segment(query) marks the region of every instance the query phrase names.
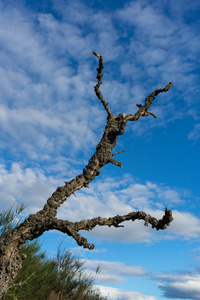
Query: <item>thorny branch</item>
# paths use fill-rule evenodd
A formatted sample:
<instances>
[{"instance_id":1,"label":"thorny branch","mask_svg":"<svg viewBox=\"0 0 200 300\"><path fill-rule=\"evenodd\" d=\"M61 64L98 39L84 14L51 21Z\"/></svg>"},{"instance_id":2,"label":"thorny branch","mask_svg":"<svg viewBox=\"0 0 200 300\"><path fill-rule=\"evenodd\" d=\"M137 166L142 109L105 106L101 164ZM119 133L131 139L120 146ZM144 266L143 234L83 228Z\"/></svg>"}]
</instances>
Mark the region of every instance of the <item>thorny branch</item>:
<instances>
[{"instance_id":1,"label":"thorny branch","mask_svg":"<svg viewBox=\"0 0 200 300\"><path fill-rule=\"evenodd\" d=\"M127 121L137 121L142 116L152 115L155 119L157 117L149 110L155 98L158 94L169 90L173 83L171 81L164 89L157 89L145 98L145 105L137 104L138 110L134 115L122 113L116 116L111 112L107 102L104 99L100 91L100 86L102 82L103 59L101 55L96 52L92 52L99 60L99 66L97 69L97 75L98 83L94 88L97 96L103 105L107 113L107 123L100 142L96 147L96 151L90 159L88 163L81 173L71 180L66 182L64 186L59 186L48 200L43 209L25 219L26 220L17 227L8 231L7 235L0 242L0 299L21 268L26 255L19 253L20 248L26 241L35 239L42 235L47 230L56 229L67 234L75 239L78 245L85 247L83 248L94 249L94 244L90 245L87 240L78 233L81 230L91 230L96 226L108 226L121 227L121 223L125 221L140 219L144 220L146 225L151 224L152 228L161 229L165 229L173 219L171 211L166 208L163 218L159 220L141 211L132 212L123 216L116 216L108 218L103 218L99 217L89 220L84 220L74 223L67 220L59 220L56 218L57 210L70 196L83 187L89 187L89 185L100 173L100 169L106 164L111 163L122 168L122 164L112 157L125 151L120 151L112 153L113 148L115 147L119 136L124 134L127 123Z\"/></svg>"}]
</instances>

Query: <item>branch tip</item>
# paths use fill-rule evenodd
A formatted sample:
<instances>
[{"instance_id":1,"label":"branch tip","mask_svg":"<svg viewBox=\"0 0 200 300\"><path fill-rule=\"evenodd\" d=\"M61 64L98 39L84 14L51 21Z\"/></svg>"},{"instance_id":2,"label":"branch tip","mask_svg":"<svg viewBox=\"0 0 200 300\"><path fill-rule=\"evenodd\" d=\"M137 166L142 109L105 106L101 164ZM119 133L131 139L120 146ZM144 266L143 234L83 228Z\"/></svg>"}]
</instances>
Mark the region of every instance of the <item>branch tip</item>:
<instances>
[{"instance_id":1,"label":"branch tip","mask_svg":"<svg viewBox=\"0 0 200 300\"><path fill-rule=\"evenodd\" d=\"M126 152L125 150L120 150L122 151L118 151L112 154L112 156L114 156L121 153Z\"/></svg>"},{"instance_id":2,"label":"branch tip","mask_svg":"<svg viewBox=\"0 0 200 300\"><path fill-rule=\"evenodd\" d=\"M170 83L166 85L165 88L160 88L153 91L150 95L145 98L145 105L137 104L136 105L139 109L134 115L130 114L126 117L126 120L129 121L135 121L139 120L141 116L148 116L149 114L153 116L155 118L157 118L155 114L147 110L151 107L151 106L156 96L160 93L167 92L173 84L173 82L168 82Z\"/></svg>"},{"instance_id":3,"label":"branch tip","mask_svg":"<svg viewBox=\"0 0 200 300\"><path fill-rule=\"evenodd\" d=\"M151 115L155 118L157 118L155 114L151 112L147 111L147 113Z\"/></svg>"},{"instance_id":4,"label":"branch tip","mask_svg":"<svg viewBox=\"0 0 200 300\"><path fill-rule=\"evenodd\" d=\"M84 187L89 188L89 185L86 183L84 183Z\"/></svg>"},{"instance_id":5,"label":"branch tip","mask_svg":"<svg viewBox=\"0 0 200 300\"><path fill-rule=\"evenodd\" d=\"M93 56L94 55L99 58L101 58L101 55L96 52L93 52Z\"/></svg>"},{"instance_id":6,"label":"branch tip","mask_svg":"<svg viewBox=\"0 0 200 300\"><path fill-rule=\"evenodd\" d=\"M117 161L118 160L111 159L110 162L111 163L115 165L120 167L121 169L122 167L122 163Z\"/></svg>"},{"instance_id":7,"label":"branch tip","mask_svg":"<svg viewBox=\"0 0 200 300\"><path fill-rule=\"evenodd\" d=\"M102 94L100 90L100 86L102 83L102 79L103 75L102 71L104 67L103 62L103 57L99 54L97 52L93 52L93 56L94 55L99 58L99 66L100 67L96 68L97 72L97 76L98 82L94 88L96 95L100 100L108 114L108 115L111 119L113 116L113 115L110 110L108 105L109 103L105 101Z\"/></svg>"}]
</instances>

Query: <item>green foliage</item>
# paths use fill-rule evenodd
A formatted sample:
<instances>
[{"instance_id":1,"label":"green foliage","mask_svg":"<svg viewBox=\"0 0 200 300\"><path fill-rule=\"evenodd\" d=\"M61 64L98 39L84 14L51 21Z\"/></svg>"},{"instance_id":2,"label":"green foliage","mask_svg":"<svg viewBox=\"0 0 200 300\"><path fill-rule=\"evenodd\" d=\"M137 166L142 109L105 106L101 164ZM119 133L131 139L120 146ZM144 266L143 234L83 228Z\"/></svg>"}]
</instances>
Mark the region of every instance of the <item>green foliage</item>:
<instances>
[{"instance_id":1,"label":"green foliage","mask_svg":"<svg viewBox=\"0 0 200 300\"><path fill-rule=\"evenodd\" d=\"M58 271L57 289L56 291L57 293L61 292L63 297L62 299L67 299L71 300L80 299L107 299L102 297L101 297L99 293L94 291L92 287L94 282L94 278L85 274L83 267L84 263L69 251L66 250L61 253L61 250L59 246L57 253L57 259L52 261L55 265ZM98 273L99 271L99 266L95 272Z\"/></svg>"},{"instance_id":2,"label":"green foliage","mask_svg":"<svg viewBox=\"0 0 200 300\"><path fill-rule=\"evenodd\" d=\"M14 228L20 224L20 220L17 218L21 212L25 209L25 205L23 204L18 204L14 210L14 205L10 208L8 210L4 210L1 214L0 212L0 239L4 238L5 235L7 231Z\"/></svg>"}]
</instances>

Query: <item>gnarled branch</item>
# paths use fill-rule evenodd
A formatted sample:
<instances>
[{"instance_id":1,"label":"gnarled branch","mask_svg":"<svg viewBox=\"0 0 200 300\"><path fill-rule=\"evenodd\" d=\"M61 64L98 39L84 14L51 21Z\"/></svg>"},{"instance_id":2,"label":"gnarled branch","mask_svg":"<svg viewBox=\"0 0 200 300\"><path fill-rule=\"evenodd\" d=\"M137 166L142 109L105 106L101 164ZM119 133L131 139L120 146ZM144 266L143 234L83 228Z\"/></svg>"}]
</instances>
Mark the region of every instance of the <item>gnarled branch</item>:
<instances>
[{"instance_id":1,"label":"gnarled branch","mask_svg":"<svg viewBox=\"0 0 200 300\"><path fill-rule=\"evenodd\" d=\"M83 230L89 231L96 227L97 225L101 226L105 226L124 227L123 225L118 225L126 221L144 220L145 221L144 225L147 226L151 223L152 228L156 228L158 230L162 230L167 228L173 220L172 212L166 208L165 213L162 219L158 220L145 212L141 211L130 212L129 214L121 216L119 215L113 217L105 218L97 217L92 219L82 220L78 222L71 222L54 218L51 225L51 229L56 229L73 237L76 241L79 246L90 249L90 250L94 248L94 244L90 245L87 240L87 239L78 234L78 231Z\"/></svg>"},{"instance_id":2,"label":"gnarled branch","mask_svg":"<svg viewBox=\"0 0 200 300\"><path fill-rule=\"evenodd\" d=\"M112 154L112 150L116 145L119 136L124 134L127 123L127 121L136 121L142 116L148 116L149 114L156 117L153 113L148 111L157 95L163 92L167 92L172 85L171 81L164 89L157 89L145 99L145 105L138 104L138 110L134 115L130 114L126 116L123 112L115 117L110 110L108 104L104 99L100 91L100 86L102 83L103 58L100 54L93 52L94 55L99 58L99 66L97 69L97 76L98 82L94 89L98 98L100 99L108 115L107 122L103 135L100 142L96 147L96 151L90 159L88 163L81 173L71 180L66 182L64 186L59 186L49 199L42 209L35 214L30 215L17 227L8 231L5 237L0 240L0 297L6 290L18 273L26 256L19 253L20 248L26 241L35 239L42 235L47 230L56 229L67 234L75 239L79 245L89 249L94 249L94 244L90 245L85 238L78 233L81 230L91 230L97 225L101 226L105 225L110 226L120 227L122 222L131 220L142 219L145 221L145 225L151 224L153 228L160 229L165 229L173 219L171 211L166 208L165 213L162 219L158 220L145 213L140 211L136 212L132 212L126 215L111 217L107 219L99 217L89 220L84 220L74 223L67 221L56 219L57 210L70 196L83 187L89 187L89 183L97 177L100 173L100 169L105 165L109 163L122 167L121 163L113 159L113 156L125 151L119 151Z\"/></svg>"}]
</instances>

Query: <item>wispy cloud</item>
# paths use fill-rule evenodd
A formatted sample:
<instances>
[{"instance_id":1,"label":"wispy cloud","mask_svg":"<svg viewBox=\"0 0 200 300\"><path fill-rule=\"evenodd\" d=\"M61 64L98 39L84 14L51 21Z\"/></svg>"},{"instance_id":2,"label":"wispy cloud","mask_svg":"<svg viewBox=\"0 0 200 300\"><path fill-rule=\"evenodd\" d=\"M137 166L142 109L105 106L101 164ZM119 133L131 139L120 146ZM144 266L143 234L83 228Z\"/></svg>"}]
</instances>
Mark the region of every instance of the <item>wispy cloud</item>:
<instances>
[{"instance_id":1,"label":"wispy cloud","mask_svg":"<svg viewBox=\"0 0 200 300\"><path fill-rule=\"evenodd\" d=\"M138 65L146 70L150 75L149 80L152 80L156 76L161 75L163 79L169 76L175 79L176 77L176 85L179 86L182 81L188 77L188 73L195 68L195 60L191 60L194 58L194 53L198 54L199 45L198 32L188 24L184 23L183 20L171 18L170 13L168 14L164 13L164 6L159 6L157 2L141 1L130 2L122 9L117 12L119 18L123 23L128 24L129 28L133 30L133 36L136 39L132 39L128 47L129 53L133 54ZM190 39L192 43L188 43L188 39ZM186 52L182 52L183 46ZM192 58L189 61L188 58ZM144 72L140 72L142 75ZM181 75L181 77L176 76Z\"/></svg>"},{"instance_id":2,"label":"wispy cloud","mask_svg":"<svg viewBox=\"0 0 200 300\"><path fill-rule=\"evenodd\" d=\"M198 123L194 125L194 129L189 133L188 138L192 140L197 141L200 137L200 124Z\"/></svg>"},{"instance_id":3,"label":"wispy cloud","mask_svg":"<svg viewBox=\"0 0 200 300\"><path fill-rule=\"evenodd\" d=\"M169 229L169 232L174 234L178 236L183 236L184 238L185 239L196 238L200 236L200 219L192 214L188 212L184 213L185 212L180 212L176 210L173 211L174 221L171 225Z\"/></svg>"},{"instance_id":4,"label":"wispy cloud","mask_svg":"<svg viewBox=\"0 0 200 300\"><path fill-rule=\"evenodd\" d=\"M9 208L14 204L20 202L24 203L27 207L23 214L24 215L37 212L38 210L42 208L44 204L51 195L58 185L64 185L64 180L74 177L75 172L77 175L77 169L74 168L74 164L78 166L78 161L72 165L72 161L68 160L63 160L61 161L57 160L54 165L53 176L48 174L48 170L51 174L51 170L52 164L50 167L47 165L46 169L46 173L42 170L40 166L33 168L28 168L19 163L12 163L9 170L5 164L0 164L0 189L1 201L0 205L2 210L4 207ZM65 175L67 174L66 178L61 178L61 175Z\"/></svg>"},{"instance_id":5,"label":"wispy cloud","mask_svg":"<svg viewBox=\"0 0 200 300\"><path fill-rule=\"evenodd\" d=\"M0 34L2 46L1 51L0 86L1 84L1 132L2 148L7 147L14 157L16 152L21 152L31 159L46 159L54 153L58 156L63 152L63 148L73 149L74 152L81 149L84 143L84 151L97 143L97 138L95 132L103 120L102 110L98 111L98 105L95 107L90 107L89 100L91 96L97 100L94 94L93 89L94 83L90 82L95 78L91 76L90 68L83 62L77 74L69 60L72 56L68 56L56 51L57 41L53 44L47 41L46 28L47 27L49 35L56 36L60 36L55 34L55 23L57 23L58 31L65 31L67 24L62 24L55 20L52 15L35 15L27 10L26 13L22 13L17 7L11 7L2 4L0 8L4 12L2 16ZM69 40L68 42L71 48L79 50ZM66 38L62 36L62 42ZM78 46L78 39L77 37L76 43ZM89 54L92 56L92 49ZM86 45L88 40L84 40ZM77 60L80 56L81 55L77 55ZM74 37L71 32L71 37L76 38ZM63 49L62 44L60 49Z\"/></svg>"}]
</instances>

